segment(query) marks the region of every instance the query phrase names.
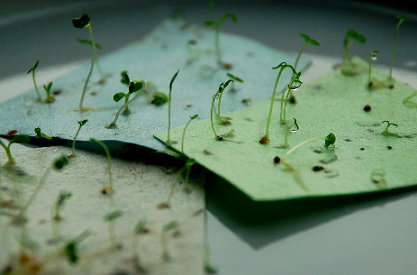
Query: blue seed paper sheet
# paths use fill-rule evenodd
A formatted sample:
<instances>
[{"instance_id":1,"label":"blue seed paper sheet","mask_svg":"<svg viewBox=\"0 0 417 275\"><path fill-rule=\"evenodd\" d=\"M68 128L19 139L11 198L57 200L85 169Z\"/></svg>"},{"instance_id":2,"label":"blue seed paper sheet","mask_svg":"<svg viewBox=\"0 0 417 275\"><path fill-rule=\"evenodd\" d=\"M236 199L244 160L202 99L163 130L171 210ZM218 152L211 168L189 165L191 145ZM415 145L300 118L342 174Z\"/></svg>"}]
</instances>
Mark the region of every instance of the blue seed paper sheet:
<instances>
[{"instance_id":1,"label":"blue seed paper sheet","mask_svg":"<svg viewBox=\"0 0 417 275\"><path fill-rule=\"evenodd\" d=\"M229 78L225 73L230 73L243 79L244 83L235 83L235 91L227 90L223 97L222 111L225 113L246 107L248 103L256 103L268 99L271 95L277 71L271 68L284 61L294 65L295 56L288 55L247 38L225 33L220 33L220 46L223 61L231 65L231 69L227 70L218 66L214 49L215 34L214 29L190 24L182 20L166 19L147 36L126 46L106 56L99 57L99 65L107 81L103 84L98 83L101 78L96 65L90 80L82 107L98 109L94 111L79 112L78 107L83 88L90 66L89 61L69 74L52 80L52 91L60 90L59 94L54 94L55 102L49 104L36 101L37 97L34 89L0 104L0 115L7 118L7 123L0 124L0 134L5 135L11 130L18 130L19 133L34 136L34 128L39 127L48 135L72 141L78 126L77 121L88 119L87 123L80 132L77 141L87 141L92 137L103 140L113 140L140 145L154 149L163 149L164 145L153 138L153 134L168 129L168 103L158 107L152 104L151 88L129 105L131 112L128 116L120 115L115 129L108 129L104 127L113 120L116 113L123 104L124 99L116 103L112 100L115 93L128 91L128 87L120 82L122 71L126 70L131 80L142 79L147 83L152 82L158 90L168 95L170 80L176 71L180 70L172 88L172 128L185 124L191 115L198 114L200 119L209 117L212 97L217 90L220 83ZM289 81L291 74L287 71L283 76L279 89L282 90ZM304 70L310 62L302 58L297 69ZM46 94L42 86L48 83L37 83L39 91L45 100ZM86 50L86 46L81 44L79 50ZM26 76L31 81L31 74ZM98 43L101 37L96 37ZM190 44L191 39L195 44Z\"/></svg>"}]
</instances>

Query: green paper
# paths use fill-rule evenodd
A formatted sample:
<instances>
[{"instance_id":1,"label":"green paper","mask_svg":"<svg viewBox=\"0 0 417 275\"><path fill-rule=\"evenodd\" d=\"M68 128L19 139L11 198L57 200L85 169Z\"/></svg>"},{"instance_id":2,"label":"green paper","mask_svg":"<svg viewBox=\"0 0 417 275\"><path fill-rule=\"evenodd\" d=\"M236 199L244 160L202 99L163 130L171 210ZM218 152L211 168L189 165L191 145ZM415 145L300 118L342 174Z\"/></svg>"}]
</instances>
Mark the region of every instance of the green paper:
<instances>
[{"instance_id":1,"label":"green paper","mask_svg":"<svg viewBox=\"0 0 417 275\"><path fill-rule=\"evenodd\" d=\"M403 104L403 99L414 93L414 89L407 85L394 80L395 89L382 88L369 91L368 86L368 64L356 57L358 76L344 76L339 69L310 83L304 84L294 94L297 100L297 104L287 104L287 122L291 124L296 117L300 130L289 134L288 142L291 146L287 149L277 148L283 145L287 126L279 125L280 101L275 102L270 131L270 142L266 145L259 144L259 140L264 136L270 101L262 102L244 109L225 114L224 117L230 117L231 125L226 126L215 124L219 136L235 129L235 136L224 141L216 141L210 125L210 118L189 125L184 143L184 154L228 181L254 200L261 201L283 200L307 197L329 196L355 194L394 189L417 184L417 148L416 144L417 130L417 109L408 107ZM288 156L286 161L298 171L306 189L296 180L294 174L288 171L284 165L273 163L276 156L282 157L287 150L306 140L317 137L324 137L332 132L337 136L335 147L326 149L323 140L312 141L301 147ZM386 137L380 133L387 127L382 121L396 123L399 127L391 126L388 130L394 134ZM372 75L382 82L389 76L373 67ZM172 139L181 140L183 126L171 130ZM384 178L377 185L371 177L372 173L385 172ZM154 136L162 142L166 141L166 132L161 132ZM324 170L313 172L313 166L322 166ZM368 104L373 108L367 113L363 107ZM181 150L178 142L171 147L176 150ZM211 102L206 103L209 110Z\"/></svg>"}]
</instances>

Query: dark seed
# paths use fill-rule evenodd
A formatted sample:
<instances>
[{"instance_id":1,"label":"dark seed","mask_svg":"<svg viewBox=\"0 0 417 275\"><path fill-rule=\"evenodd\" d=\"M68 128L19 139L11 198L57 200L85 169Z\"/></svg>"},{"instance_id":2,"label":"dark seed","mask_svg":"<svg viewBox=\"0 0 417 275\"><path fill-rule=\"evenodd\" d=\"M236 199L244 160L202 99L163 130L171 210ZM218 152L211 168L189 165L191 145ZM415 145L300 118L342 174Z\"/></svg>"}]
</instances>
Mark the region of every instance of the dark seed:
<instances>
[{"instance_id":1,"label":"dark seed","mask_svg":"<svg viewBox=\"0 0 417 275\"><path fill-rule=\"evenodd\" d=\"M359 149L362 151L364 151L366 149L362 147L362 148Z\"/></svg>"},{"instance_id":2,"label":"dark seed","mask_svg":"<svg viewBox=\"0 0 417 275\"><path fill-rule=\"evenodd\" d=\"M368 112L372 110L372 107L371 106L367 104L368 105L365 105L364 109L363 107L364 111Z\"/></svg>"},{"instance_id":3,"label":"dark seed","mask_svg":"<svg viewBox=\"0 0 417 275\"><path fill-rule=\"evenodd\" d=\"M387 146L387 149L390 150L394 147L391 146Z\"/></svg>"},{"instance_id":4,"label":"dark seed","mask_svg":"<svg viewBox=\"0 0 417 275\"><path fill-rule=\"evenodd\" d=\"M229 70L233 68L233 65L229 63L224 63L226 64L223 64L224 69Z\"/></svg>"},{"instance_id":5,"label":"dark seed","mask_svg":"<svg viewBox=\"0 0 417 275\"><path fill-rule=\"evenodd\" d=\"M223 139L223 137L219 136L217 138L218 141L222 141Z\"/></svg>"},{"instance_id":6,"label":"dark seed","mask_svg":"<svg viewBox=\"0 0 417 275\"><path fill-rule=\"evenodd\" d=\"M322 166L315 166L311 169L316 172L324 170L324 167Z\"/></svg>"},{"instance_id":7,"label":"dark seed","mask_svg":"<svg viewBox=\"0 0 417 275\"><path fill-rule=\"evenodd\" d=\"M277 156L274 158L274 163L279 164L281 159Z\"/></svg>"}]
</instances>

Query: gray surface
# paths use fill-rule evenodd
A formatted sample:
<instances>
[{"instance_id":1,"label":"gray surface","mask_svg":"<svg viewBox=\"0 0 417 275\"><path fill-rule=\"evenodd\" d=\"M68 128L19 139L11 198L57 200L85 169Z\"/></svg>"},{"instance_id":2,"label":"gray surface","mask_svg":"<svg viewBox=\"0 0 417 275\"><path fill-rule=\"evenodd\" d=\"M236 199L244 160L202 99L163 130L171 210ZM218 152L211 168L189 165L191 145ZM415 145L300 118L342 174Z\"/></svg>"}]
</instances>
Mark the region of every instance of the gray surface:
<instances>
[{"instance_id":1,"label":"gray surface","mask_svg":"<svg viewBox=\"0 0 417 275\"><path fill-rule=\"evenodd\" d=\"M270 212L289 213L283 217L272 218L264 222L249 222L239 217L225 201L233 201L232 206L238 209L247 201L237 192L224 192L227 196L217 199L224 189L214 188L207 194L208 218L208 241L212 254L212 262L220 268L219 274L235 275L270 274L415 274L416 267L417 193L412 189L401 193L361 198L347 198L342 202L336 201L329 203L306 201L298 211L290 205L268 207ZM339 1L324 1L327 5L304 6L298 2L291 5L277 4L273 6L252 6L250 11L243 6L218 8L217 15L233 10L244 24L225 25L226 30L248 36L285 51L294 50L293 41L299 41L298 32L305 32L322 43L322 47L316 48L310 47L307 52L341 56L343 35L350 26L369 37L366 45L353 45L352 52L366 58L372 49L380 49L379 64L389 64L392 47L392 37L396 22L394 18L399 12L375 8L358 9L354 7L338 9ZM0 36L10 38L2 41L1 68L3 77L19 72L25 72L33 63L33 56L38 56L47 65L64 63L81 58L89 58L89 54L72 50L78 45L72 38L78 35L68 28L67 34L45 42L45 37L30 37L30 47L19 46L31 33L38 33L36 23L45 25L50 31L61 27L47 26L41 18L28 26L19 23L0 30ZM142 16L131 16L130 9L120 15L133 21L126 26L126 33L135 30L139 36L145 34L155 24L168 14L172 5L150 6ZM416 71L416 67L404 66L415 62L416 22L401 25L396 66ZM109 51L128 42L132 38L114 31L106 22L107 10L91 10L96 16L104 19L100 21L107 29L96 28L95 35L109 38L100 43L112 45L102 51ZM205 5L187 7L187 19L201 22L205 15ZM19 58L17 64L4 70L4 64L10 64L9 55ZM209 181L216 187L220 180L212 177ZM66 55L57 54L66 48ZM61 19L59 15L56 19L58 26ZM78 16L78 11L72 16Z\"/></svg>"}]
</instances>

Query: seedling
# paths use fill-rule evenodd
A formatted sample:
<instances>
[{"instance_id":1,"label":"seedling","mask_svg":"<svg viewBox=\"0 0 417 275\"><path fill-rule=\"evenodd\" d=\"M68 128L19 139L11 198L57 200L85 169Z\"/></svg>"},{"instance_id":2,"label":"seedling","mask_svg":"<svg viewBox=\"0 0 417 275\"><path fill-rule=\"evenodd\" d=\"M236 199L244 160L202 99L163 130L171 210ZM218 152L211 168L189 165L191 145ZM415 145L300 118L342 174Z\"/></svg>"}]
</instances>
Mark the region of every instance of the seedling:
<instances>
[{"instance_id":1,"label":"seedling","mask_svg":"<svg viewBox=\"0 0 417 275\"><path fill-rule=\"evenodd\" d=\"M115 221L123 215L123 213L121 210L117 210L112 212L111 212L104 216L104 220L108 222L108 224L109 238L111 247L117 248L116 247L118 246L117 243L115 223Z\"/></svg>"},{"instance_id":2,"label":"seedling","mask_svg":"<svg viewBox=\"0 0 417 275\"><path fill-rule=\"evenodd\" d=\"M135 265L137 271L143 273L145 272L145 269L141 266L140 261L140 259L138 251L138 242L139 236L148 232L147 225L145 221L143 220L139 220L134 229L133 233L132 250L134 255Z\"/></svg>"},{"instance_id":3,"label":"seedling","mask_svg":"<svg viewBox=\"0 0 417 275\"><path fill-rule=\"evenodd\" d=\"M225 89L226 89L230 82L234 82L233 81L232 79L228 79L220 84L219 87L218 91L214 94L212 98L211 111L211 117L210 115L211 122L211 126L216 140L223 140L223 138L221 136L217 135L217 133L214 126L214 115L215 115L217 119L221 120L220 113L220 109L221 97ZM215 100L217 99L219 100L218 109L216 113L215 104Z\"/></svg>"},{"instance_id":4,"label":"seedling","mask_svg":"<svg viewBox=\"0 0 417 275\"><path fill-rule=\"evenodd\" d=\"M88 119L84 119L86 120L78 121L79 126L74 136L72 147L72 152L71 157L75 157L75 149L76 139L83 125L84 126L88 121Z\"/></svg>"},{"instance_id":5,"label":"seedling","mask_svg":"<svg viewBox=\"0 0 417 275\"><path fill-rule=\"evenodd\" d=\"M35 78L35 71L39 63L39 58L35 63L33 67L28 70L27 73L28 74L32 72L32 78L34 86L36 92L38 97L38 101L41 102L42 100L42 99L38 90Z\"/></svg>"},{"instance_id":6,"label":"seedling","mask_svg":"<svg viewBox=\"0 0 417 275\"><path fill-rule=\"evenodd\" d=\"M125 98L125 102L119 109L115 116L115 117L111 123L105 126L105 128L109 129L114 128L116 127L116 123L119 117L122 112L127 115L131 112L128 108L128 104L132 102L140 95L139 90L144 89L145 85L145 81L137 79L139 80L133 80L131 83L129 79L129 90L127 94L121 93L123 92L117 93L113 96L113 100L117 103L120 99ZM136 94L133 98L129 100L130 95L135 92L136 92ZM128 79L127 73L126 75L127 79Z\"/></svg>"},{"instance_id":7,"label":"seedling","mask_svg":"<svg viewBox=\"0 0 417 275\"><path fill-rule=\"evenodd\" d=\"M26 220L25 217L26 212L29 207L33 202L40 191L44 185L46 181L46 179L52 169L54 169L57 171L61 171L69 162L67 157L65 156L61 156L53 161L52 164L47 167L44 172L37 184L35 190L24 205L20 210L17 217L17 224L21 223Z\"/></svg>"},{"instance_id":8,"label":"seedling","mask_svg":"<svg viewBox=\"0 0 417 275\"><path fill-rule=\"evenodd\" d=\"M155 91L152 95L151 105L152 104L154 104L156 106L161 106L167 102L168 102L168 97L165 93L157 91Z\"/></svg>"},{"instance_id":9,"label":"seedling","mask_svg":"<svg viewBox=\"0 0 417 275\"><path fill-rule=\"evenodd\" d=\"M286 130L285 134L285 138L284 143L280 148L288 148L290 146L288 142L288 138L289 134L295 132L299 130L299 126L295 117L294 119L293 117L294 123L289 126Z\"/></svg>"},{"instance_id":10,"label":"seedling","mask_svg":"<svg viewBox=\"0 0 417 275\"><path fill-rule=\"evenodd\" d=\"M59 221L62 220L60 213L66 201L72 197L72 193L70 192L61 192L58 197L55 203L54 208L54 213L53 218L55 221Z\"/></svg>"},{"instance_id":11,"label":"seedling","mask_svg":"<svg viewBox=\"0 0 417 275\"><path fill-rule=\"evenodd\" d=\"M409 107L416 108L417 108L417 103L413 102L412 99L413 98L417 96L417 91L414 92L414 93L407 97L403 100L403 104Z\"/></svg>"},{"instance_id":12,"label":"seedling","mask_svg":"<svg viewBox=\"0 0 417 275\"><path fill-rule=\"evenodd\" d=\"M223 63L221 56L220 47L219 37L220 27L222 23L226 18L230 17L233 22L236 23L237 23L237 18L234 14L230 13L227 13L221 17L217 22L215 21L205 21L205 24L208 26L215 26L215 50L217 58L217 62L220 66L224 65L224 61Z\"/></svg>"},{"instance_id":13,"label":"seedling","mask_svg":"<svg viewBox=\"0 0 417 275\"><path fill-rule=\"evenodd\" d=\"M319 137L313 138L306 140L287 151L282 158L277 157L274 161L276 163L282 163L287 169L289 171L292 173L296 181L307 191L309 190L307 186L306 186L299 173L294 167L287 162L286 161L287 157L296 150L302 146L310 142L317 140L324 140L325 142L325 148L329 148L330 146L335 144L336 140L336 137L332 132L325 137Z\"/></svg>"},{"instance_id":14,"label":"seedling","mask_svg":"<svg viewBox=\"0 0 417 275\"><path fill-rule=\"evenodd\" d=\"M100 140L95 139L91 138L90 141L91 142L97 143L102 146L106 153L108 166L107 168L108 172L109 182L108 186L104 185L101 191L102 194L107 195L111 195L114 193L112 177L111 166L111 157L110 152L108 148L105 144L105 143Z\"/></svg>"},{"instance_id":15,"label":"seedling","mask_svg":"<svg viewBox=\"0 0 417 275\"><path fill-rule=\"evenodd\" d=\"M38 139L45 138L49 140L51 140L54 138L48 135L43 133L39 127L35 127L37 128L34 128L34 131L36 135L35 137Z\"/></svg>"},{"instance_id":16,"label":"seedling","mask_svg":"<svg viewBox=\"0 0 417 275\"><path fill-rule=\"evenodd\" d=\"M205 245L204 252L204 264L205 270L207 274L214 274L218 273L218 269L214 266L213 266L211 262L209 248L206 246Z\"/></svg>"},{"instance_id":17,"label":"seedling","mask_svg":"<svg viewBox=\"0 0 417 275\"><path fill-rule=\"evenodd\" d=\"M372 78L372 64L377 58L378 54L378 50L375 50L371 52L369 63L369 73L368 82L368 86L370 89L372 88L374 84Z\"/></svg>"},{"instance_id":18,"label":"seedling","mask_svg":"<svg viewBox=\"0 0 417 275\"><path fill-rule=\"evenodd\" d=\"M78 262L79 258L78 251L78 247L79 243L86 239L90 234L89 230L84 230L80 235L68 242L65 246L63 250L63 254L65 255L68 260L70 264L75 264Z\"/></svg>"},{"instance_id":19,"label":"seedling","mask_svg":"<svg viewBox=\"0 0 417 275\"><path fill-rule=\"evenodd\" d=\"M409 19L405 17L401 16L397 16L397 17L399 20L395 31L394 38L393 54L392 56L390 68L389 81L392 82L392 73L394 62L395 55L396 51L397 40L398 32L400 25L404 22L409 22Z\"/></svg>"},{"instance_id":20,"label":"seedling","mask_svg":"<svg viewBox=\"0 0 417 275\"><path fill-rule=\"evenodd\" d=\"M51 90L51 89L53 82L49 82L48 85L43 85L43 87L46 92L47 96L45 102L47 103L51 103L55 101L55 98L50 96L52 95L50 94Z\"/></svg>"},{"instance_id":21,"label":"seedling","mask_svg":"<svg viewBox=\"0 0 417 275\"><path fill-rule=\"evenodd\" d=\"M190 118L186 124L183 130L181 144L181 152L184 153L184 143L186 130L191 122L193 120L197 118L198 118L198 114L194 114L196 115L190 116Z\"/></svg>"},{"instance_id":22,"label":"seedling","mask_svg":"<svg viewBox=\"0 0 417 275\"><path fill-rule=\"evenodd\" d=\"M344 50L343 63L341 68L341 72L345 75L356 75L357 73L356 68L355 70L356 64L351 60L350 56L349 51L349 46L350 46L352 42L356 41L363 44L366 42L366 38L363 35L352 29L349 29L346 36L344 40Z\"/></svg>"},{"instance_id":23,"label":"seedling","mask_svg":"<svg viewBox=\"0 0 417 275\"><path fill-rule=\"evenodd\" d=\"M398 125L394 123L390 123L389 121L382 121L382 123L386 123L387 125L384 131L381 132L382 135L387 136L398 136L398 134L393 133L389 131L390 126L392 125L398 127Z\"/></svg>"},{"instance_id":24,"label":"seedling","mask_svg":"<svg viewBox=\"0 0 417 275\"><path fill-rule=\"evenodd\" d=\"M266 127L266 132L265 136L261 138L260 143L263 144L267 144L269 141L269 130L272 117L272 113L273 109L274 101L278 85L281 75L285 68L290 68L293 72L293 76L291 82L288 86L288 90L298 88L302 83L299 78L301 74L301 71L297 73L293 67L285 62L281 62L278 66L271 68L274 69L280 69L276 79L271 99L271 101L268 115ZM282 94L280 122L283 123L285 122L283 114L284 110L285 90Z\"/></svg>"},{"instance_id":25,"label":"seedling","mask_svg":"<svg viewBox=\"0 0 417 275\"><path fill-rule=\"evenodd\" d=\"M294 70L296 70L301 56L304 51L306 48L308 44L310 44L314 46L320 46L320 43L317 41L311 38L307 35L306 34L300 33L300 36L306 41L304 45L300 51L297 57L296 61L294 65Z\"/></svg>"},{"instance_id":26,"label":"seedling","mask_svg":"<svg viewBox=\"0 0 417 275\"><path fill-rule=\"evenodd\" d=\"M376 184L380 187L387 187L386 172L384 169L375 169L371 174L371 181Z\"/></svg>"},{"instance_id":27,"label":"seedling","mask_svg":"<svg viewBox=\"0 0 417 275\"><path fill-rule=\"evenodd\" d=\"M175 230L177 230L179 226L179 223L175 220L172 221L167 223L163 226L161 234L161 239L162 253L162 257L165 261L169 261L171 257L170 256L168 249L168 243L167 245L168 239L168 238L167 234L172 231Z\"/></svg>"},{"instance_id":28,"label":"seedling","mask_svg":"<svg viewBox=\"0 0 417 275\"><path fill-rule=\"evenodd\" d=\"M16 163L14 159L11 154L10 147L13 143L19 143L23 144L26 143L30 143L30 138L26 135L14 135L7 145L7 147L0 139L0 147L1 145L4 149L8 160L6 163L8 165L12 165Z\"/></svg>"},{"instance_id":29,"label":"seedling","mask_svg":"<svg viewBox=\"0 0 417 275\"><path fill-rule=\"evenodd\" d=\"M170 138L171 120L171 111L172 91L172 87L173 83L175 80L179 72L179 70L177 70L177 71L173 76L170 81L169 88L168 106L168 125L167 142L166 140L167 145L171 145L172 143L171 139Z\"/></svg>"},{"instance_id":30,"label":"seedling","mask_svg":"<svg viewBox=\"0 0 417 275\"><path fill-rule=\"evenodd\" d=\"M83 108L82 106L87 87L90 78L94 67L94 63L97 63L96 43L95 43L92 31L92 29L89 15L85 12L81 17L77 18L77 17L72 19L73 26L76 28L88 28L91 41L90 40L93 51L93 53L90 68L84 85L79 105L79 108L80 112L86 111L89 109L87 108Z\"/></svg>"},{"instance_id":31,"label":"seedling","mask_svg":"<svg viewBox=\"0 0 417 275\"><path fill-rule=\"evenodd\" d=\"M231 90L232 91L236 91L235 87L235 83L236 81L242 83L244 83L244 81L240 78L230 73L227 73L227 76L231 78L233 81L231 87L230 91Z\"/></svg>"},{"instance_id":32,"label":"seedling","mask_svg":"<svg viewBox=\"0 0 417 275\"><path fill-rule=\"evenodd\" d=\"M114 94L113 99L116 102L120 101L123 97L125 100L125 105L124 110L122 114L127 115L131 113L129 109L127 104L131 95L136 92L137 92L143 87L144 83L143 81L139 80L135 80L131 82L129 77L127 73L125 71L124 75L122 71L125 80L124 81L129 88L128 92L126 93L121 92L119 93Z\"/></svg>"}]
</instances>

